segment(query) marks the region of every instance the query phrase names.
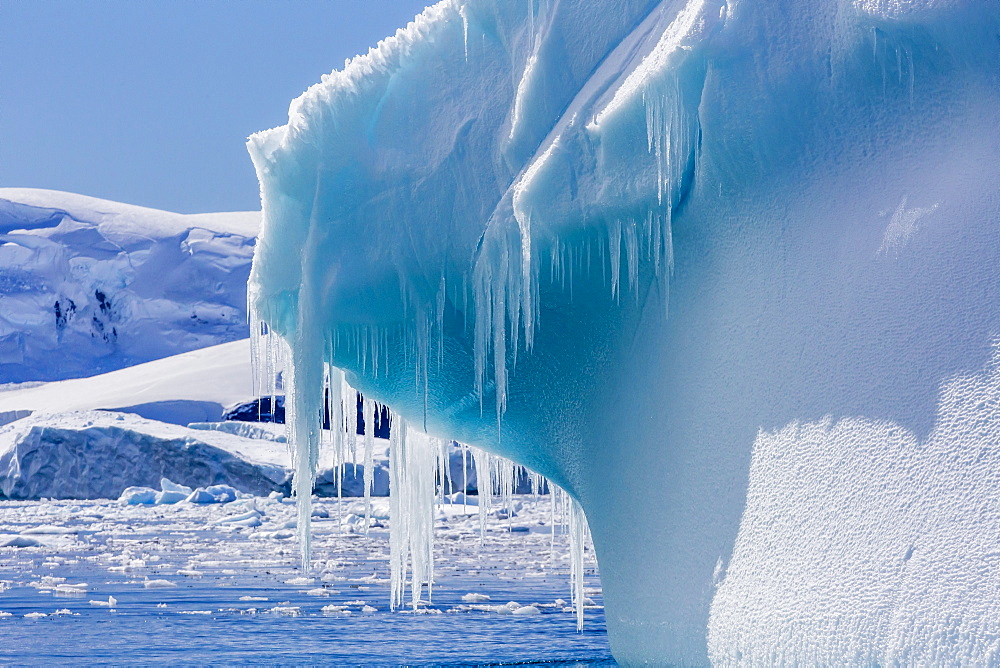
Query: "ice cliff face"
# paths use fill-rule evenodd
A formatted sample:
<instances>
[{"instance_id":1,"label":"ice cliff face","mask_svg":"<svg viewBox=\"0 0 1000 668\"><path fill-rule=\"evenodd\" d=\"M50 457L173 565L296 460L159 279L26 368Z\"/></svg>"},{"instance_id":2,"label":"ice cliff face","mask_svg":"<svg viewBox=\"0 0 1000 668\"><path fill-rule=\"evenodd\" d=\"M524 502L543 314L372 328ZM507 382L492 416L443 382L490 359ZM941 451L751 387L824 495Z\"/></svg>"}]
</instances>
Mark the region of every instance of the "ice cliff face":
<instances>
[{"instance_id":1,"label":"ice cliff face","mask_svg":"<svg viewBox=\"0 0 1000 668\"><path fill-rule=\"evenodd\" d=\"M87 376L246 337L245 285L260 217L256 212L182 215L59 192L9 188L0 190L0 382L47 381Z\"/></svg>"},{"instance_id":2,"label":"ice cliff face","mask_svg":"<svg viewBox=\"0 0 1000 668\"><path fill-rule=\"evenodd\" d=\"M296 438L308 446L323 399L324 362L343 368L350 382L431 433L495 450L546 475L575 495L587 512L601 565L609 631L616 658L625 663L996 663L1000 631L995 545L1000 541L999 463L996 453L995 351L1000 330L1000 172L1000 10L994 2L925 0L513 2L440 2L369 54L355 59L293 102L288 125L252 137L249 146L261 181L264 221L248 289L258 331L274 331L290 346ZM653 530L639 533L628 515L635 489L656 509ZM633 484L611 489L600 483L608 474Z\"/></svg>"}]
</instances>

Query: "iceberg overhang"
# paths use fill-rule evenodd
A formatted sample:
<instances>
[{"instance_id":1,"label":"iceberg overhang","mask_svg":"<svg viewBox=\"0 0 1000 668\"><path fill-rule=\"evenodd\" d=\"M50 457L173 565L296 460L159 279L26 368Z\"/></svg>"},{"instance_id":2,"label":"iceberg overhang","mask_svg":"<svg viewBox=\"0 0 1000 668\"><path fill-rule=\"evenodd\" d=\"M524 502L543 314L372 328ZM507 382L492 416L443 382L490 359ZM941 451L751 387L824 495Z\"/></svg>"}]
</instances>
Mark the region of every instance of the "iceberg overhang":
<instances>
[{"instance_id":1,"label":"iceberg overhang","mask_svg":"<svg viewBox=\"0 0 1000 668\"><path fill-rule=\"evenodd\" d=\"M252 136L248 145L261 183L263 225L248 286L253 329L288 345L290 429L306 493L315 464L330 369L424 432L491 450L532 468L566 489L586 510L599 558L613 652L624 663L786 662L790 663L994 662L1000 609L980 585L937 589L935 606L921 605L912 596L931 582L977 582L994 587L996 576L978 570L1000 537L1000 462L992 435L1000 424L995 353L1000 327L1000 205L995 194L1000 153L1000 12L994 3L931 0L794 2L617 0L613 3L445 1L293 101L288 125ZM902 488L921 489L924 501L947 488L958 511L951 515L937 503L904 504ZM981 543L959 529L974 521ZM840 492L848 474L865 483ZM635 517L636 498L651 512Z\"/></svg>"}]
</instances>

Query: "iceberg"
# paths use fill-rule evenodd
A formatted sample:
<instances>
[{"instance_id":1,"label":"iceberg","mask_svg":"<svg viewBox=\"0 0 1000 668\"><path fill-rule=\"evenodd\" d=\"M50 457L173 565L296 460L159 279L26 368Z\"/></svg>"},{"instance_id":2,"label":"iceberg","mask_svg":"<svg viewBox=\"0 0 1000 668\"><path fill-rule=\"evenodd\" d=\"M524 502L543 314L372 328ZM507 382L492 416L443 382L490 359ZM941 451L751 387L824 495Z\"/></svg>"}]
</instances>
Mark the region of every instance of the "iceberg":
<instances>
[{"instance_id":1,"label":"iceberg","mask_svg":"<svg viewBox=\"0 0 1000 668\"><path fill-rule=\"evenodd\" d=\"M0 428L0 499L76 499L119 498L131 505L173 503L185 500L200 491L221 498L235 497L235 490L261 495L287 488L289 460L284 444L246 438L217 431L195 430L111 411L82 411L56 414L35 414ZM183 481L199 487L173 483L170 479ZM190 501L201 502L199 494Z\"/></svg>"},{"instance_id":2,"label":"iceberg","mask_svg":"<svg viewBox=\"0 0 1000 668\"><path fill-rule=\"evenodd\" d=\"M1000 6L988 0L623 0L583 3L444 0L292 101L287 125L253 135L248 145L261 185L263 218L248 285L252 340L264 392L274 387L274 359L288 360L285 389L301 499L315 474L326 388L350 384L432 439L454 439L514 460L562 486L585 511L599 560L612 650L621 664L996 663L1000 622L995 546L1000 542L998 355L1000 304ZM400 483L424 495L434 493L423 465L411 460L422 447L399 449L415 476ZM642 523L631 517L637 495L651 511ZM413 580L432 577L422 560ZM426 551L422 538L399 549Z\"/></svg>"}]
</instances>

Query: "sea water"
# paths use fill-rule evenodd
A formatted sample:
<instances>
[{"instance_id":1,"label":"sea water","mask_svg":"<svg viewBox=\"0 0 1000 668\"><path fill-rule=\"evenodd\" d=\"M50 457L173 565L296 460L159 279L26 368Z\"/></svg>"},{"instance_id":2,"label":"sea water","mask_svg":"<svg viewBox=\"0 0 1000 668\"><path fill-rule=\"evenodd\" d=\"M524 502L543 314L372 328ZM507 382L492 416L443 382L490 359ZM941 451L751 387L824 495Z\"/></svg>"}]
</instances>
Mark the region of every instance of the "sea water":
<instances>
[{"instance_id":1,"label":"sea water","mask_svg":"<svg viewBox=\"0 0 1000 668\"><path fill-rule=\"evenodd\" d=\"M219 505L127 506L111 501L0 502L0 542L26 545L0 547L0 615L0 663L298 663L346 665L471 665L496 664L613 665L606 637L599 581L591 552L586 567L585 590L587 601L584 630L577 633L569 583L568 534L558 522L553 533L548 498L525 496L515 500L520 509L514 516L491 515L482 542L478 541L479 519L475 506L438 512L434 599L390 613L388 530L377 499L367 538L358 526L357 500L315 502L314 559L308 573L300 568L294 527L295 509L287 500L254 499Z\"/></svg>"}]
</instances>

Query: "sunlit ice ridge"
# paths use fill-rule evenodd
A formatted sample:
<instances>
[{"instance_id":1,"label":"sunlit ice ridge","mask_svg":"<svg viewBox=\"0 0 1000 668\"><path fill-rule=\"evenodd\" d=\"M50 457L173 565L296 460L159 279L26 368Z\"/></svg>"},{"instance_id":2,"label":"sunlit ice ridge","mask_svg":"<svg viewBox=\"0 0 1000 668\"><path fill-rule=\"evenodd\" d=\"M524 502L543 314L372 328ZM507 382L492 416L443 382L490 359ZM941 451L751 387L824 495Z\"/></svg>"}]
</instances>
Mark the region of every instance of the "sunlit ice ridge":
<instances>
[{"instance_id":1,"label":"sunlit ice ridge","mask_svg":"<svg viewBox=\"0 0 1000 668\"><path fill-rule=\"evenodd\" d=\"M252 136L248 144L261 184L263 224L248 288L255 333L280 338L290 362L290 423L302 477L314 460L331 366L415 429L485 448L544 474L567 490L585 509L599 558L612 651L622 664L994 664L1000 660L1000 239L1000 6L992 0L617 0L610 2L445 0L293 101L287 125Z\"/></svg>"}]
</instances>

